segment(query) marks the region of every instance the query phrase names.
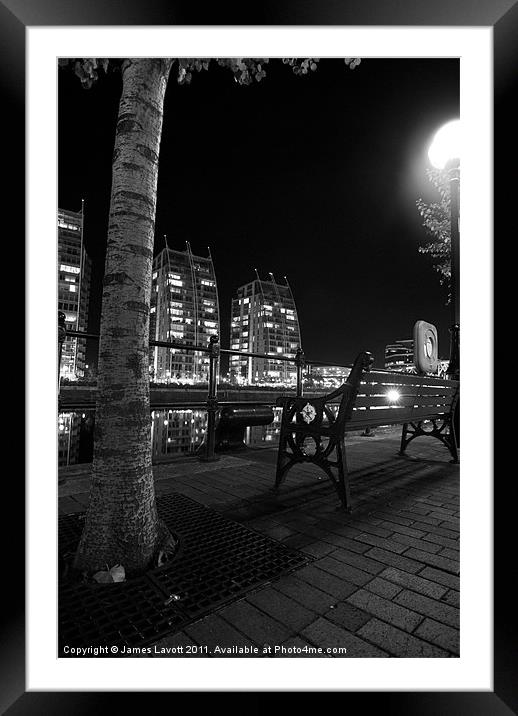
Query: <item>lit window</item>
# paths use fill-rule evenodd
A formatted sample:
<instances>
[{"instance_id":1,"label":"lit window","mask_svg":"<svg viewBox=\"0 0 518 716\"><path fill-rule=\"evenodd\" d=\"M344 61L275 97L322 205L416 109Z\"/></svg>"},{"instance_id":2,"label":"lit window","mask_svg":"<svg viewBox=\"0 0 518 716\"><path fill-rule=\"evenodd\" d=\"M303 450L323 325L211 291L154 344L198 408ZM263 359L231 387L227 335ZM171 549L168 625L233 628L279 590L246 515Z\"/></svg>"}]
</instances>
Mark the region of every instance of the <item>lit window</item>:
<instances>
[{"instance_id":1,"label":"lit window","mask_svg":"<svg viewBox=\"0 0 518 716\"><path fill-rule=\"evenodd\" d=\"M76 285L74 284L70 284L69 287L69 291L72 292L76 292Z\"/></svg>"}]
</instances>

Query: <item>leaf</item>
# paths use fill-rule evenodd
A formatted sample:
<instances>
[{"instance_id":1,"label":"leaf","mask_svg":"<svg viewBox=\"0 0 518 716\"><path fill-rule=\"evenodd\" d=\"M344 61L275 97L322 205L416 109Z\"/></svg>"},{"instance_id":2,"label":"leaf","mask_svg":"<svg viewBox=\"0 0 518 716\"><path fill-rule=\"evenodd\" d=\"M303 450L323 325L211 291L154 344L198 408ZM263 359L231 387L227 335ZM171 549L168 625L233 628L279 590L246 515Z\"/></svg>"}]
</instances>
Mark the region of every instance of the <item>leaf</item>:
<instances>
[{"instance_id":1,"label":"leaf","mask_svg":"<svg viewBox=\"0 0 518 716\"><path fill-rule=\"evenodd\" d=\"M113 582L125 582L125 570L122 565L118 564L113 567L109 570L109 574L111 575Z\"/></svg>"},{"instance_id":2,"label":"leaf","mask_svg":"<svg viewBox=\"0 0 518 716\"><path fill-rule=\"evenodd\" d=\"M100 571L93 575L92 579L99 583L112 583L115 581L110 573L111 572L104 571Z\"/></svg>"}]
</instances>

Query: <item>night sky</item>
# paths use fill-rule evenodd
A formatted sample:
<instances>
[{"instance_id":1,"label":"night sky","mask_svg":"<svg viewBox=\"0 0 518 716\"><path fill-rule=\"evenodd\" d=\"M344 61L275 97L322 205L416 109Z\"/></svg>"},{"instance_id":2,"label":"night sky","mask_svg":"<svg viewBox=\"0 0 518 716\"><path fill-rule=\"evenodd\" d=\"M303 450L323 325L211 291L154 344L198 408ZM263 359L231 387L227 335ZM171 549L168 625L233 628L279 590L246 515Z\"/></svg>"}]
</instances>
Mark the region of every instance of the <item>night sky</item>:
<instances>
[{"instance_id":1,"label":"night sky","mask_svg":"<svg viewBox=\"0 0 518 716\"><path fill-rule=\"evenodd\" d=\"M247 87L236 84L230 71L214 66L207 72L194 75L191 85L179 86L172 74L167 90L159 170L155 254L164 248L164 232L171 248L183 250L188 239L194 253L205 256L210 245L217 277L220 303L222 347L229 347L230 304L237 287L254 279L254 267L265 280L271 270L280 283L287 274L295 298L306 358L338 363L350 363L362 349L374 353L376 367L383 367L385 344L412 337L414 321L422 319L435 324L439 331L439 357L448 358L450 314L446 286L442 286L429 256L418 253L418 246L428 241L414 202L420 197L430 202L439 198L425 176L428 145L442 123L459 116L459 68L457 59L364 59L352 72L341 59L321 60L315 72L298 78L281 60L269 61L266 79ZM104 74L93 88L85 91L71 70L59 69L59 208L78 211L85 198L85 247L93 262L89 331L98 332L111 182L111 160L122 77L117 73Z\"/></svg>"}]
</instances>

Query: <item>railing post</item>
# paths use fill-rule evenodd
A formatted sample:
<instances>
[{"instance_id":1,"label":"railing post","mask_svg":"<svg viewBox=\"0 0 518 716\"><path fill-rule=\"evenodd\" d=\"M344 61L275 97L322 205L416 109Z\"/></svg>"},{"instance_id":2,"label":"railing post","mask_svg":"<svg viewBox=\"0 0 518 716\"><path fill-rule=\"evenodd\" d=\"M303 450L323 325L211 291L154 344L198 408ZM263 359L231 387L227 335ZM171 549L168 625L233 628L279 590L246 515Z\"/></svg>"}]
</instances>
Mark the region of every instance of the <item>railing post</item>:
<instances>
[{"instance_id":1,"label":"railing post","mask_svg":"<svg viewBox=\"0 0 518 716\"><path fill-rule=\"evenodd\" d=\"M297 371L297 375L296 392L297 397L303 397L303 371L306 364L303 350L299 347L296 352L295 362Z\"/></svg>"},{"instance_id":2,"label":"railing post","mask_svg":"<svg viewBox=\"0 0 518 716\"><path fill-rule=\"evenodd\" d=\"M65 313L61 311L58 311L58 370L57 374L58 390L58 396L60 391L60 375L61 365L62 351L63 343L66 337Z\"/></svg>"},{"instance_id":3,"label":"railing post","mask_svg":"<svg viewBox=\"0 0 518 716\"><path fill-rule=\"evenodd\" d=\"M205 448L205 454L200 458L204 461L214 461L220 459L215 454L215 440L216 416L218 407L217 398L217 366L220 354L219 336L211 336L209 346L210 350L209 357L209 378L207 402L207 422Z\"/></svg>"}]
</instances>

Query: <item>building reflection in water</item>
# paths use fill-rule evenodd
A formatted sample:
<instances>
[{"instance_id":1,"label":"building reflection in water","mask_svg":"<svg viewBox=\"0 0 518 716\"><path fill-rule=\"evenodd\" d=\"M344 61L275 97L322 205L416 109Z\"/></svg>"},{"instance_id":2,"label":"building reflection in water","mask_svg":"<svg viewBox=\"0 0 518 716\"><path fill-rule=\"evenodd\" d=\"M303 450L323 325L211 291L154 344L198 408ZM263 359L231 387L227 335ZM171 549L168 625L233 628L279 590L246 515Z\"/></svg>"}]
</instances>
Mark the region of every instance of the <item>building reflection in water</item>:
<instances>
[{"instance_id":1,"label":"building reflection in water","mask_svg":"<svg viewBox=\"0 0 518 716\"><path fill-rule=\"evenodd\" d=\"M151 441L153 458L162 458L169 455L194 454L204 440L208 415L205 410L181 409L173 410L154 410L151 414ZM58 467L92 461L93 445L94 411L60 413L58 421ZM273 407L274 419L270 425L248 427L245 431L245 442L247 446L258 448L274 446L278 443L282 408Z\"/></svg>"}]
</instances>

